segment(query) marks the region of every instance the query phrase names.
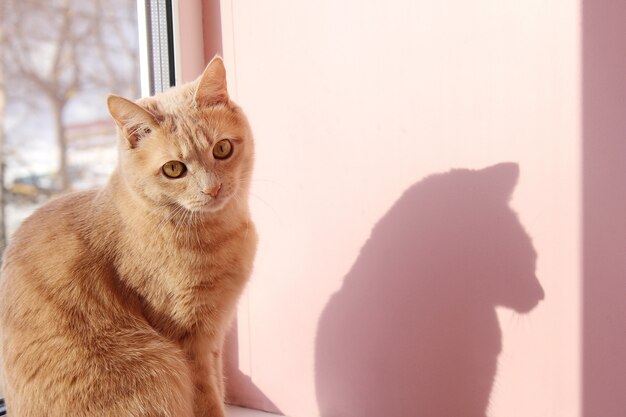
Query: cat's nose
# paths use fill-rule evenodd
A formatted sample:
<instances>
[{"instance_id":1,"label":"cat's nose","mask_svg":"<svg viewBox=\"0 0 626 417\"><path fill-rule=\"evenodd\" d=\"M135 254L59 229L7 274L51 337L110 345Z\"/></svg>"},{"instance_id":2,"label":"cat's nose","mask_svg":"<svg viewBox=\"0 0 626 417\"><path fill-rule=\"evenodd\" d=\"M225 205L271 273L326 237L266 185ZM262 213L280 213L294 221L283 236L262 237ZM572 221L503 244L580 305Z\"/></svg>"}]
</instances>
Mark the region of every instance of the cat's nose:
<instances>
[{"instance_id":1,"label":"cat's nose","mask_svg":"<svg viewBox=\"0 0 626 417\"><path fill-rule=\"evenodd\" d=\"M218 195L221 189L222 184L220 183L218 183L212 187L207 189L203 191L203 193L212 196L210 197L216 198Z\"/></svg>"}]
</instances>

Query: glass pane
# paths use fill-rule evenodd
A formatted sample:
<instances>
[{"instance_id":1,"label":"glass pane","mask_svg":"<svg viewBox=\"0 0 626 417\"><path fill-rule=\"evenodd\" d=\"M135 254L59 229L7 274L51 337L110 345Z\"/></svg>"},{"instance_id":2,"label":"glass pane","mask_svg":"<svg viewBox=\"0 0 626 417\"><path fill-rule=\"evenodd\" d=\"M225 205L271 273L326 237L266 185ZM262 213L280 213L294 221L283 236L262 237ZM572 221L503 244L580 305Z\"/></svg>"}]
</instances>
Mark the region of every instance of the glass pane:
<instances>
[{"instance_id":1,"label":"glass pane","mask_svg":"<svg viewBox=\"0 0 626 417\"><path fill-rule=\"evenodd\" d=\"M3 161L0 176L3 184L0 217L0 228L8 237L34 209L50 198L65 192L90 188L103 184L114 167L116 156L115 126L106 110L106 95L112 93L135 99L140 95L136 0L0 0L0 7L0 125L0 150Z\"/></svg>"}]
</instances>

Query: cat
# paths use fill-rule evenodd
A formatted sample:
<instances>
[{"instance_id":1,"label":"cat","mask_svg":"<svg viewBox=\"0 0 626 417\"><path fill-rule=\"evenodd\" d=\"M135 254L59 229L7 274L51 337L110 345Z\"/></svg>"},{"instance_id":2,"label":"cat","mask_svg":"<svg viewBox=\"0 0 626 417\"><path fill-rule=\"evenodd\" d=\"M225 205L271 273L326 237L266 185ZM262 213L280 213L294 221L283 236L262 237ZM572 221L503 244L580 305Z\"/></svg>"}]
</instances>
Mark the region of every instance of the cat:
<instances>
[{"instance_id":1,"label":"cat","mask_svg":"<svg viewBox=\"0 0 626 417\"><path fill-rule=\"evenodd\" d=\"M537 254L529 236L508 204L519 175L519 166L510 162L479 170L460 169L430 176L410 187L376 225L341 287L328 302L318 322L315 365L317 398L322 417L367 417L390 416L433 417L485 417L501 351L501 332L496 314L497 305L510 308L519 313L528 313L545 297L535 273Z\"/></svg>"},{"instance_id":2,"label":"cat","mask_svg":"<svg viewBox=\"0 0 626 417\"><path fill-rule=\"evenodd\" d=\"M107 100L108 109L118 128L119 161L106 186L98 190L72 193L47 203L26 220L16 232L4 256L0 290L3 298L0 313L3 377L8 413L13 417L109 416L124 417L223 417L222 345L237 301L251 272L257 239L247 204L253 160L253 136L244 112L229 98L223 61L216 56L196 81L172 88L166 92L134 102L112 94Z\"/></svg>"}]
</instances>

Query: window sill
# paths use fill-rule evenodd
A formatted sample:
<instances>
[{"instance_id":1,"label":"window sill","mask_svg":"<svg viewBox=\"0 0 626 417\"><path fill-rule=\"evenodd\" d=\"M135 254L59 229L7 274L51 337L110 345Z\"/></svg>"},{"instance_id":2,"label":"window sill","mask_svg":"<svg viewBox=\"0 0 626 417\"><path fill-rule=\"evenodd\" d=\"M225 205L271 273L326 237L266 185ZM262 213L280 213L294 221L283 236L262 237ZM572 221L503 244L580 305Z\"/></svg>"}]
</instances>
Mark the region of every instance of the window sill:
<instances>
[{"instance_id":1,"label":"window sill","mask_svg":"<svg viewBox=\"0 0 626 417\"><path fill-rule=\"evenodd\" d=\"M227 417L284 417L279 415L256 410L249 409L235 406L227 406L226 411Z\"/></svg>"}]
</instances>

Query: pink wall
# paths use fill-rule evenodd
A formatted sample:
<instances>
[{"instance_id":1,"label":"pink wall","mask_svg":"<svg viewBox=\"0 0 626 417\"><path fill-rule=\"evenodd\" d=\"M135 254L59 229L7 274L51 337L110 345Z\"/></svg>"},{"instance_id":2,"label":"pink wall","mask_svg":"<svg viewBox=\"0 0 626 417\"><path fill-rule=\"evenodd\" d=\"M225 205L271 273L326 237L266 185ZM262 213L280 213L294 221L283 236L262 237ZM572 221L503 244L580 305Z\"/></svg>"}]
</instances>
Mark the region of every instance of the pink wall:
<instances>
[{"instance_id":1,"label":"pink wall","mask_svg":"<svg viewBox=\"0 0 626 417\"><path fill-rule=\"evenodd\" d=\"M626 407L623 398L626 312L623 308L625 179L624 118L626 64L623 59L625 7L618 1L572 2L478 0L458 1L399 0L390 4L369 0L301 2L288 1L221 0L219 9L221 45L228 68L231 93L246 109L257 138L257 159L252 204L261 239L254 276L241 304L229 351L230 396L233 401L298 417L329 416L562 416L617 417Z\"/></svg>"},{"instance_id":2,"label":"pink wall","mask_svg":"<svg viewBox=\"0 0 626 417\"><path fill-rule=\"evenodd\" d=\"M180 0L175 3L177 7L176 12L178 28L175 32L175 40L177 55L176 75L178 84L194 80L200 75L209 61L217 54L222 55L221 17L219 0Z\"/></svg>"},{"instance_id":3,"label":"pink wall","mask_svg":"<svg viewBox=\"0 0 626 417\"><path fill-rule=\"evenodd\" d=\"M175 50L177 51L176 62L176 81L178 85L192 80L200 75L206 64L204 57L204 23L202 17L203 5L201 0L187 0L175 2L177 9L174 14L178 17L178 30L175 30Z\"/></svg>"},{"instance_id":4,"label":"pink wall","mask_svg":"<svg viewBox=\"0 0 626 417\"><path fill-rule=\"evenodd\" d=\"M217 54L222 55L222 30L221 23L220 0L202 0L203 7L202 16L204 32L204 56L207 63Z\"/></svg>"}]
</instances>

